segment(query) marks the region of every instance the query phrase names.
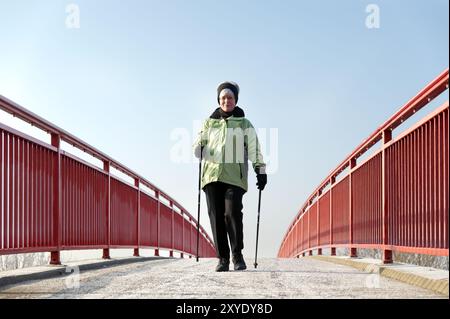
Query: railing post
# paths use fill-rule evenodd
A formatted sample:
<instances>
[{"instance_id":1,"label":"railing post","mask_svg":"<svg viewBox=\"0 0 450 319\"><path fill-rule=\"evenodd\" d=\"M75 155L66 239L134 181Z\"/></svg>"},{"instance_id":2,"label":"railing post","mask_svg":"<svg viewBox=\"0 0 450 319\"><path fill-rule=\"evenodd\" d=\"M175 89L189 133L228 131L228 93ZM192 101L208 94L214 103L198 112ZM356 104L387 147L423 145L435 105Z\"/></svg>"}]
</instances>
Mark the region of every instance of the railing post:
<instances>
[{"instance_id":1,"label":"railing post","mask_svg":"<svg viewBox=\"0 0 450 319\"><path fill-rule=\"evenodd\" d=\"M312 200L311 201L310 199L308 207L309 205L309 207L307 211L308 217L308 225L307 229L308 233L307 235L308 241L308 249L312 248L311 247L310 234L310 228L311 220L310 211Z\"/></svg>"},{"instance_id":2,"label":"railing post","mask_svg":"<svg viewBox=\"0 0 450 319\"><path fill-rule=\"evenodd\" d=\"M183 212L183 210L181 210L182 224L182 251L180 257L180 258L184 258L185 245L184 234L184 224L185 220Z\"/></svg>"},{"instance_id":3,"label":"railing post","mask_svg":"<svg viewBox=\"0 0 450 319\"><path fill-rule=\"evenodd\" d=\"M171 215L171 244L170 257L173 257L174 247L174 216L175 212L174 210L173 203L174 202L170 201L170 206L172 214Z\"/></svg>"},{"instance_id":4,"label":"railing post","mask_svg":"<svg viewBox=\"0 0 450 319\"><path fill-rule=\"evenodd\" d=\"M53 166L53 207L53 241L57 248L57 250L51 252L50 264L55 265L60 265L61 263L60 257L61 241L61 153L60 142L61 140L60 135L53 133L51 135L51 145L57 148L57 152L56 159Z\"/></svg>"},{"instance_id":5,"label":"railing post","mask_svg":"<svg viewBox=\"0 0 450 319\"><path fill-rule=\"evenodd\" d=\"M353 198L352 194L353 190L352 183L352 175L353 175L351 171L356 165L356 159L352 158L349 163L349 167L350 171L349 176L349 239L350 253L350 257L357 257L357 249L353 247L352 248L354 237L353 230L354 226L353 219Z\"/></svg>"},{"instance_id":6,"label":"railing post","mask_svg":"<svg viewBox=\"0 0 450 319\"><path fill-rule=\"evenodd\" d=\"M332 207L333 207L332 203L333 199L333 187L335 183L336 179L334 176L333 176L330 181L330 237L331 253L330 251L331 256L336 256L336 249L337 248L333 247L333 226L334 228L333 221L333 211Z\"/></svg>"},{"instance_id":7,"label":"railing post","mask_svg":"<svg viewBox=\"0 0 450 319\"><path fill-rule=\"evenodd\" d=\"M317 206L317 228L316 226L317 232L317 246L321 245L320 244L320 205L320 197L322 194L322 190L320 190L318 191ZM322 255L322 248L318 248L317 254L320 255Z\"/></svg>"},{"instance_id":8,"label":"railing post","mask_svg":"<svg viewBox=\"0 0 450 319\"><path fill-rule=\"evenodd\" d=\"M392 140L392 132L390 129L383 131L383 135L382 166L382 210L383 244L384 248L383 249L382 261L385 265L393 262L392 254L392 250L385 248L389 243L389 212L388 208L389 208L387 197L387 183L386 160L386 151L385 144Z\"/></svg>"},{"instance_id":9,"label":"railing post","mask_svg":"<svg viewBox=\"0 0 450 319\"><path fill-rule=\"evenodd\" d=\"M294 248L295 246L294 253L294 258L297 253L298 255L299 250L299 246L298 235L299 232L298 227L298 218L295 218L295 222L294 223L295 227L294 236Z\"/></svg>"},{"instance_id":10,"label":"railing post","mask_svg":"<svg viewBox=\"0 0 450 319\"><path fill-rule=\"evenodd\" d=\"M330 252L331 256L336 256L336 248L334 247L331 248L331 254Z\"/></svg>"},{"instance_id":11,"label":"railing post","mask_svg":"<svg viewBox=\"0 0 450 319\"><path fill-rule=\"evenodd\" d=\"M294 251L294 240L291 238L293 237L292 234L292 227L293 226L289 227L289 255L292 256L292 252Z\"/></svg>"},{"instance_id":12,"label":"railing post","mask_svg":"<svg viewBox=\"0 0 450 319\"><path fill-rule=\"evenodd\" d=\"M140 235L140 186L140 182L138 178L135 178L134 183L135 181L135 186L138 188L137 193L137 230L136 228L137 234L137 246L134 250L133 256L135 257L139 257Z\"/></svg>"},{"instance_id":13,"label":"railing post","mask_svg":"<svg viewBox=\"0 0 450 319\"><path fill-rule=\"evenodd\" d=\"M190 245L189 243L190 251L190 258L192 258L193 247L192 240L192 235L190 231L189 233L189 239ZM193 218L189 217L189 222L190 230L192 229L192 219Z\"/></svg>"},{"instance_id":14,"label":"railing post","mask_svg":"<svg viewBox=\"0 0 450 319\"><path fill-rule=\"evenodd\" d=\"M197 245L196 249L198 249L198 257L200 258L202 257L201 252L201 236L202 232L200 227L197 225L199 225L198 223L198 219L196 222L196 229L198 226L197 241Z\"/></svg>"},{"instance_id":15,"label":"railing post","mask_svg":"<svg viewBox=\"0 0 450 319\"><path fill-rule=\"evenodd\" d=\"M155 191L155 196L157 200L157 248L155 249L154 256L159 256L160 238L160 195L159 191Z\"/></svg>"},{"instance_id":16,"label":"railing post","mask_svg":"<svg viewBox=\"0 0 450 319\"><path fill-rule=\"evenodd\" d=\"M110 215L110 189L111 183L110 166L110 162L105 160L104 162L103 160L103 167L104 171L108 173L107 189L106 204L106 226L107 242L107 246L108 248L103 249L103 254L102 258L105 259L110 259L110 254L111 236Z\"/></svg>"}]
</instances>

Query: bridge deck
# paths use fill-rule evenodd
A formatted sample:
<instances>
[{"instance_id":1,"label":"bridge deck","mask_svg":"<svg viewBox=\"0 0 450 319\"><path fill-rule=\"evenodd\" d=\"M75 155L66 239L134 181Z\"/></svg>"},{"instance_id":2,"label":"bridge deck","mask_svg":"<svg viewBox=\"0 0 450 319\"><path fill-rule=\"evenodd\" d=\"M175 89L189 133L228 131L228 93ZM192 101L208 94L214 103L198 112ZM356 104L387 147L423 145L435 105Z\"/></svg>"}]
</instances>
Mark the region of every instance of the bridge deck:
<instances>
[{"instance_id":1,"label":"bridge deck","mask_svg":"<svg viewBox=\"0 0 450 319\"><path fill-rule=\"evenodd\" d=\"M75 275L28 281L7 286L0 287L0 298L181 298L185 299L192 298L446 298L446 297L428 290L403 283L395 280L372 274L347 266L318 260L313 258L291 259L279 259L263 258L259 260L259 266L257 270L251 267L245 272L214 273L216 259L201 259L199 263L192 259L175 259L163 258L121 263L109 267L101 266L96 269L79 271L79 282ZM249 267L252 261L247 257Z\"/></svg>"}]
</instances>

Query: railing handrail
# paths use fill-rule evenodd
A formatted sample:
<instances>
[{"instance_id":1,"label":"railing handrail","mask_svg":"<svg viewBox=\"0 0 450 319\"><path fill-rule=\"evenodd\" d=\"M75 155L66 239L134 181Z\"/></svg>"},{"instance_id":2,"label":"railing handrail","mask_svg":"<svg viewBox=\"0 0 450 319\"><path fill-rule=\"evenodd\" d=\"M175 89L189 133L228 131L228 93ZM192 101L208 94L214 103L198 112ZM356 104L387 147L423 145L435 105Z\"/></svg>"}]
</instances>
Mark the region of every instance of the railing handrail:
<instances>
[{"instance_id":1,"label":"railing handrail","mask_svg":"<svg viewBox=\"0 0 450 319\"><path fill-rule=\"evenodd\" d=\"M197 224L197 220L179 203L165 192L146 179L124 165L79 138L50 122L22 106L0 94L0 109L1 109L26 122L50 134L57 134L61 139L82 151L102 161L107 161L111 166L130 177L134 179L138 179L140 183L162 196L178 208L196 224ZM200 230L206 237L210 243L214 243L201 225L200 226Z\"/></svg>"},{"instance_id":2,"label":"railing handrail","mask_svg":"<svg viewBox=\"0 0 450 319\"><path fill-rule=\"evenodd\" d=\"M379 127L367 138L360 144L327 176L311 194L301 207L292 221L289 225L280 245L281 248L294 224L306 210L310 203L332 180L348 167L351 160L356 159L364 154L375 144L382 139L382 135L384 131L388 130L392 131L400 125L406 120L438 96L448 88L449 82L449 68L448 68L442 72L442 73L429 83L417 94L405 104L385 122Z\"/></svg>"}]
</instances>

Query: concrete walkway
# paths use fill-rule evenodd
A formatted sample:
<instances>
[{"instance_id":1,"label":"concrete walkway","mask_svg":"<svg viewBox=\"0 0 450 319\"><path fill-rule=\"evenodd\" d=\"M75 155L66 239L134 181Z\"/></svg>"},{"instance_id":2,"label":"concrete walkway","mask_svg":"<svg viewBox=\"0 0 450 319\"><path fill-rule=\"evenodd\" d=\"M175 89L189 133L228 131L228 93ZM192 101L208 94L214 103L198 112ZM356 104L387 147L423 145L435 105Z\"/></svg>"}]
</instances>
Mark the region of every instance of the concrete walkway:
<instances>
[{"instance_id":1,"label":"concrete walkway","mask_svg":"<svg viewBox=\"0 0 450 319\"><path fill-rule=\"evenodd\" d=\"M243 272L234 272L214 273L216 259L201 259L199 263L192 259L154 258L130 258L118 261L71 263L67 271L75 271L69 275L64 275L66 268L49 266L36 269L28 269L0 273L3 278L3 286L0 285L0 298L172 298L177 299L208 298L282 298L389 298L449 298L444 295L375 274L344 265L332 263L314 258L288 259L263 258L258 260L259 264L258 269L254 269L250 258L246 258L249 269ZM47 270L47 278L37 276ZM22 278L23 282L14 282L14 278Z\"/></svg>"}]
</instances>

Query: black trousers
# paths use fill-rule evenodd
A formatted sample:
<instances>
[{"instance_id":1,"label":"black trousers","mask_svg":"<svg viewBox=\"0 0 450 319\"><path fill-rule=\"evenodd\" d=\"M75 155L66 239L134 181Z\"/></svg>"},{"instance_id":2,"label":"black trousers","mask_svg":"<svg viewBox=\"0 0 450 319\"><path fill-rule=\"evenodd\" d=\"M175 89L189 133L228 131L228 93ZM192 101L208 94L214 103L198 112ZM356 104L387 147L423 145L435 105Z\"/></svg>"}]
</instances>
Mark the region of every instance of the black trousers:
<instances>
[{"instance_id":1,"label":"black trousers","mask_svg":"<svg viewBox=\"0 0 450 319\"><path fill-rule=\"evenodd\" d=\"M231 245L231 251L233 255L240 254L244 247L243 240L243 217L242 208L243 210L242 200L245 190L239 187L221 182L213 182L206 185L203 189L206 195L209 216L214 240L216 248L216 253L218 258L230 258L230 249L228 243L228 237Z\"/></svg>"}]
</instances>

